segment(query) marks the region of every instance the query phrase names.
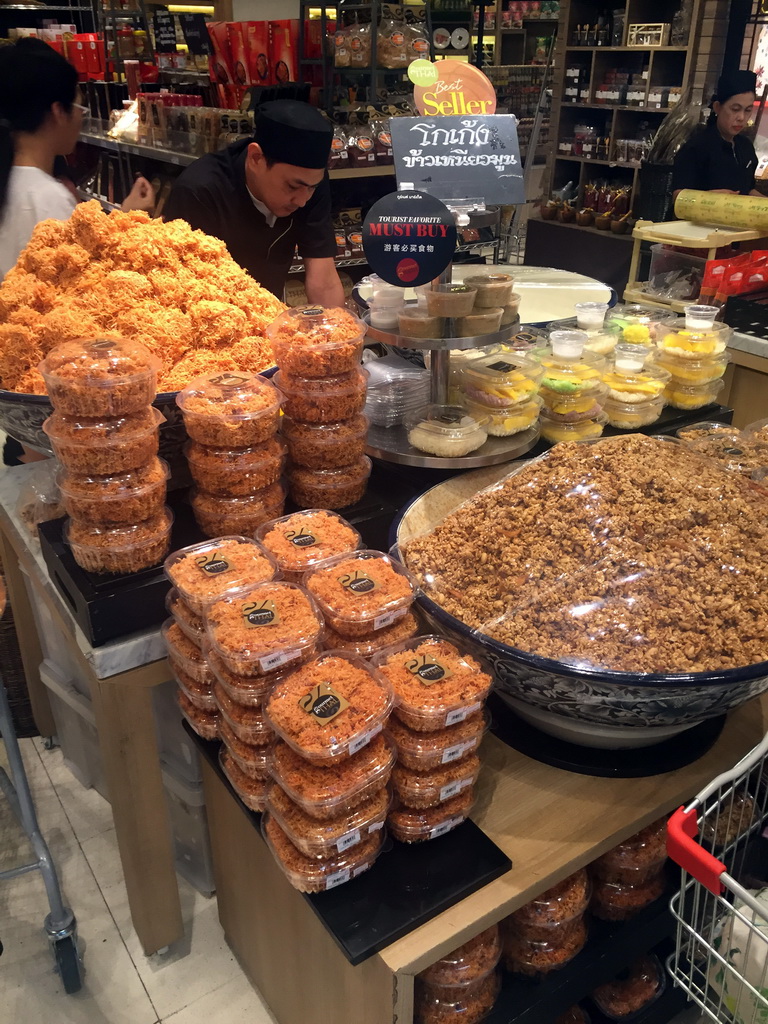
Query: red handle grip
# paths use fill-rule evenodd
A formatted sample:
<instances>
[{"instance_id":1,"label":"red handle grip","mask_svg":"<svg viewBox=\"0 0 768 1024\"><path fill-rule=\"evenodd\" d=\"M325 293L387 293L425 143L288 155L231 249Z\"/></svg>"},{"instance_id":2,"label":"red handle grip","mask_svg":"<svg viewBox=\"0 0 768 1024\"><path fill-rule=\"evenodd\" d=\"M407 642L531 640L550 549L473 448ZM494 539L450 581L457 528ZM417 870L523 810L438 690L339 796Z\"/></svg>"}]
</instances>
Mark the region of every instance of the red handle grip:
<instances>
[{"instance_id":1,"label":"red handle grip","mask_svg":"<svg viewBox=\"0 0 768 1024\"><path fill-rule=\"evenodd\" d=\"M681 806L669 819L667 825L667 851L669 856L685 870L715 895L723 894L725 888L720 880L720 875L726 871L726 866L711 854L702 848L695 838L698 832L698 814L695 807L688 812Z\"/></svg>"}]
</instances>

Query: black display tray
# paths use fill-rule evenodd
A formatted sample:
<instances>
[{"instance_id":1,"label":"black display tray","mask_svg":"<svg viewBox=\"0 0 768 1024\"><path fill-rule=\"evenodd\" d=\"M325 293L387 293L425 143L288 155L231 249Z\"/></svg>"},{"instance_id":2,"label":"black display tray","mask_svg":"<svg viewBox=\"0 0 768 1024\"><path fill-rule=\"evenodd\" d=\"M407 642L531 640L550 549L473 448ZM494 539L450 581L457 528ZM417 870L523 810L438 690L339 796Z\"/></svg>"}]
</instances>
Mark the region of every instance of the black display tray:
<instances>
[{"instance_id":1,"label":"black display tray","mask_svg":"<svg viewBox=\"0 0 768 1024\"><path fill-rule=\"evenodd\" d=\"M387 838L383 852L372 868L356 879L328 892L303 895L351 964L358 964L507 872L512 866L510 859L470 820L450 832L428 843L402 844ZM246 808L220 768L218 757L220 743L202 740L185 721L184 726L204 758L233 796L260 835L260 815Z\"/></svg>"}]
</instances>

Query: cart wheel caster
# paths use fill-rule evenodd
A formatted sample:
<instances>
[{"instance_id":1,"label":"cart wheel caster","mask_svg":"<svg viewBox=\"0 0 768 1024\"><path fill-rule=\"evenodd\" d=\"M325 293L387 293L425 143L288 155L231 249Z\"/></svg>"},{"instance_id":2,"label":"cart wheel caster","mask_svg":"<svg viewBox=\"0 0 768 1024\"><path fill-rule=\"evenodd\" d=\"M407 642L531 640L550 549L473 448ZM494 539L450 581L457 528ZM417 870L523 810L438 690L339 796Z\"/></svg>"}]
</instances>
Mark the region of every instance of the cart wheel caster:
<instances>
[{"instance_id":1,"label":"cart wheel caster","mask_svg":"<svg viewBox=\"0 0 768 1024\"><path fill-rule=\"evenodd\" d=\"M52 750L56 745L54 736L44 737L43 745L45 750Z\"/></svg>"},{"instance_id":2,"label":"cart wheel caster","mask_svg":"<svg viewBox=\"0 0 768 1024\"><path fill-rule=\"evenodd\" d=\"M161 955L159 956L166 955L169 951L170 947L167 945L160 948L156 951L156 955Z\"/></svg>"},{"instance_id":3,"label":"cart wheel caster","mask_svg":"<svg viewBox=\"0 0 768 1024\"><path fill-rule=\"evenodd\" d=\"M57 969L61 977L66 994L74 994L82 989L83 967L78 954L76 940L74 935L68 935L54 942L54 953Z\"/></svg>"}]
</instances>

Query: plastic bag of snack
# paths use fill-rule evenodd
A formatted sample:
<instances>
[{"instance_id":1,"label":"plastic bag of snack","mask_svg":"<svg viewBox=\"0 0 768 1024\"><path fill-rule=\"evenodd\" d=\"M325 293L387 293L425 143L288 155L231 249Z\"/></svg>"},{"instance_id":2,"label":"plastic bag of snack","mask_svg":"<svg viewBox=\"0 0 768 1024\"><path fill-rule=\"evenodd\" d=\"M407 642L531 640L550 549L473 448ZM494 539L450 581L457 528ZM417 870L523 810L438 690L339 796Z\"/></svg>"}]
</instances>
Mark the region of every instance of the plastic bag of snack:
<instances>
[{"instance_id":1,"label":"plastic bag of snack","mask_svg":"<svg viewBox=\"0 0 768 1024\"><path fill-rule=\"evenodd\" d=\"M350 166L357 167L373 166L376 161L374 147L374 139L372 129L364 124L350 129L348 136L348 151Z\"/></svg>"},{"instance_id":2,"label":"plastic bag of snack","mask_svg":"<svg viewBox=\"0 0 768 1024\"><path fill-rule=\"evenodd\" d=\"M350 26L345 27L340 27L336 32L333 38L334 42L334 66L337 68L351 67L350 28Z\"/></svg>"},{"instance_id":3,"label":"plastic bag of snack","mask_svg":"<svg viewBox=\"0 0 768 1024\"><path fill-rule=\"evenodd\" d=\"M714 299L726 272L732 268L748 264L752 257L752 253L744 253L723 259L713 259L706 262L699 299L700 303L709 304Z\"/></svg>"},{"instance_id":4,"label":"plastic bag of snack","mask_svg":"<svg viewBox=\"0 0 768 1024\"><path fill-rule=\"evenodd\" d=\"M56 459L47 459L34 464L34 469L30 469L20 489L16 506L17 514L33 536L37 536L37 527L39 523L62 517L66 514L61 502L61 498L55 475L60 467Z\"/></svg>"},{"instance_id":5,"label":"plastic bag of snack","mask_svg":"<svg viewBox=\"0 0 768 1024\"><path fill-rule=\"evenodd\" d=\"M355 23L349 27L350 66L354 68L368 68L371 63L371 27L370 23L365 24Z\"/></svg>"},{"instance_id":6,"label":"plastic bag of snack","mask_svg":"<svg viewBox=\"0 0 768 1024\"><path fill-rule=\"evenodd\" d=\"M388 165L394 162L389 118L371 121L369 126L373 135L375 160L377 165Z\"/></svg>"},{"instance_id":7,"label":"plastic bag of snack","mask_svg":"<svg viewBox=\"0 0 768 1024\"><path fill-rule=\"evenodd\" d=\"M417 59L429 59L430 51L429 38L426 25L426 7L415 10L409 7L405 9L406 18L405 37L407 59L408 63Z\"/></svg>"},{"instance_id":8,"label":"plastic bag of snack","mask_svg":"<svg viewBox=\"0 0 768 1024\"><path fill-rule=\"evenodd\" d=\"M329 168L340 168L349 166L349 155L347 151L348 141L346 132L343 127L336 125L334 129L329 159Z\"/></svg>"},{"instance_id":9,"label":"plastic bag of snack","mask_svg":"<svg viewBox=\"0 0 768 1024\"><path fill-rule=\"evenodd\" d=\"M383 4L381 11L381 20L378 28L377 43L377 57L379 65L389 69L402 68L408 66L409 60L406 50L406 39L402 8L393 5Z\"/></svg>"}]
</instances>

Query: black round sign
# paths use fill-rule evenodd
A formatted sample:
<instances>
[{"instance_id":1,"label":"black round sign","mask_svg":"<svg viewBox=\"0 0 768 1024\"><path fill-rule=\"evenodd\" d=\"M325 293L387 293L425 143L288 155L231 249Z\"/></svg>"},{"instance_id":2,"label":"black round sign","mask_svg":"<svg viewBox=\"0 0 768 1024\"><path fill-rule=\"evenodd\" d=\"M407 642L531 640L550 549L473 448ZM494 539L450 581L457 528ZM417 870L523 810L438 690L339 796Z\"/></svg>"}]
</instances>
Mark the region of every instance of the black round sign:
<instances>
[{"instance_id":1,"label":"black round sign","mask_svg":"<svg viewBox=\"0 0 768 1024\"><path fill-rule=\"evenodd\" d=\"M437 278L451 263L456 246L457 235L454 216L441 201L427 194L414 191L402 191L386 195L370 209L363 226L363 246L367 261L375 273L388 283L402 287L422 285Z\"/></svg>"}]
</instances>

